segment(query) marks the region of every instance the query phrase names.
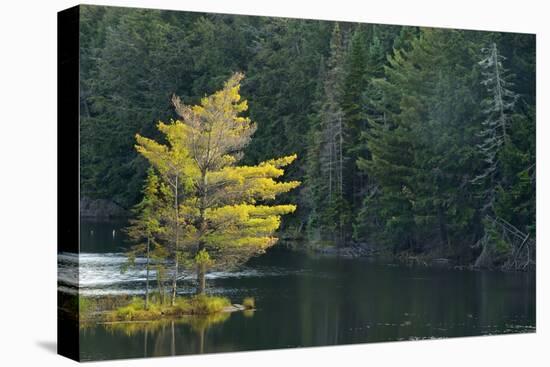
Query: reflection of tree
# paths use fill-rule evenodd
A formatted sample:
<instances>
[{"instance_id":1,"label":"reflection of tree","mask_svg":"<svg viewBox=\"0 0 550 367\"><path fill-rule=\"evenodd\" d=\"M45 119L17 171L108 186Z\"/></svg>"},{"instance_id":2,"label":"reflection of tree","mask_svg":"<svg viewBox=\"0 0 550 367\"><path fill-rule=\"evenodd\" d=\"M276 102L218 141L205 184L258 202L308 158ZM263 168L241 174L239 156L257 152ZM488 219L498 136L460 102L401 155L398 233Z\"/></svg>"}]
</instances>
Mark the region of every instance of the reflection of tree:
<instances>
[{"instance_id":1,"label":"reflection of tree","mask_svg":"<svg viewBox=\"0 0 550 367\"><path fill-rule=\"evenodd\" d=\"M144 336L144 358L148 357L147 356L147 352L148 338L148 329L145 329Z\"/></svg>"},{"instance_id":2,"label":"reflection of tree","mask_svg":"<svg viewBox=\"0 0 550 367\"><path fill-rule=\"evenodd\" d=\"M172 319L171 324L171 355L174 356L175 354L175 333L174 326L174 322Z\"/></svg>"},{"instance_id":3,"label":"reflection of tree","mask_svg":"<svg viewBox=\"0 0 550 367\"><path fill-rule=\"evenodd\" d=\"M224 312L222 313L218 313L209 315L188 317L190 318L185 323L189 324L194 331L198 331L205 330L212 326L216 324L222 323L228 319L231 313Z\"/></svg>"},{"instance_id":4,"label":"reflection of tree","mask_svg":"<svg viewBox=\"0 0 550 367\"><path fill-rule=\"evenodd\" d=\"M199 341L199 349L198 353L203 355L204 349L206 330L211 326L220 323L222 323L228 319L230 315L229 313L218 313L216 314L208 315L201 317L193 317L191 322L189 323L191 327L197 334Z\"/></svg>"},{"instance_id":5,"label":"reflection of tree","mask_svg":"<svg viewBox=\"0 0 550 367\"><path fill-rule=\"evenodd\" d=\"M164 328L169 321L149 322L134 321L132 322L121 322L105 323L104 325L106 330L114 334L117 333L121 333L129 337L135 336L146 331L150 332L153 334L157 333L159 330Z\"/></svg>"},{"instance_id":6,"label":"reflection of tree","mask_svg":"<svg viewBox=\"0 0 550 367\"><path fill-rule=\"evenodd\" d=\"M204 353L206 333L209 328L217 324L223 323L230 317L230 313L215 313L217 314L194 316L187 316L183 318L175 320L162 320L147 322L123 322L105 323L104 326L107 331L114 334L121 333L128 337L133 337L143 334L144 342L144 356L147 357L149 352L147 347L151 337L154 342L153 355L164 355L169 354L162 352L162 346L170 345L169 353L170 355L176 355L177 336L176 330L176 326L181 325L188 325L190 329L197 335L197 341L198 347L196 353Z\"/></svg>"},{"instance_id":7,"label":"reflection of tree","mask_svg":"<svg viewBox=\"0 0 550 367\"><path fill-rule=\"evenodd\" d=\"M254 316L255 310L253 309L248 309L243 311L243 315L248 318L250 318Z\"/></svg>"}]
</instances>

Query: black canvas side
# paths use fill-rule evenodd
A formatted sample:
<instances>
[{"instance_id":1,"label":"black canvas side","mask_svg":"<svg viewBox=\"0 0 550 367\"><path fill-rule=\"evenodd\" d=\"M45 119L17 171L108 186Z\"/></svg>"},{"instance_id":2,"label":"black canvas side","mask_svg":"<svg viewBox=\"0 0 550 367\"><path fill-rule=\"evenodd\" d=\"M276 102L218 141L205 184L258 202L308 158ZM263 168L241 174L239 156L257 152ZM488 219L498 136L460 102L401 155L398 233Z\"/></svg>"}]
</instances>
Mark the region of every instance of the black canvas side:
<instances>
[{"instance_id":1,"label":"black canvas side","mask_svg":"<svg viewBox=\"0 0 550 367\"><path fill-rule=\"evenodd\" d=\"M62 253L79 254L79 101L79 18L80 8L77 6L58 12L57 38L58 44L57 53L58 57L57 66L58 77L57 114L58 121L57 126L57 170L58 189L57 210L58 256ZM74 360L80 360L79 349L79 330L78 293L72 294L63 293L58 291L58 311L57 350L59 354ZM71 266L71 271L78 276L78 259ZM58 275L60 270L58 261Z\"/></svg>"}]
</instances>

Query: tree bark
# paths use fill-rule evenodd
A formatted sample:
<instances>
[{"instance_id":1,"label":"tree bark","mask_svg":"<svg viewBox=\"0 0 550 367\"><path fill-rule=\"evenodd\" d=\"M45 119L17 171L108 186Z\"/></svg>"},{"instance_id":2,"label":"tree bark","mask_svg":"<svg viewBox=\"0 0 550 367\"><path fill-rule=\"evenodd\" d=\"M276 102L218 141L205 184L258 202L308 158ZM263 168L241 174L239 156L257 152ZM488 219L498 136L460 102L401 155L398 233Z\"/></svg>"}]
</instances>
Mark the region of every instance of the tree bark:
<instances>
[{"instance_id":1,"label":"tree bark","mask_svg":"<svg viewBox=\"0 0 550 367\"><path fill-rule=\"evenodd\" d=\"M204 267L204 265L200 265L198 268L197 273L197 280L198 284L197 289L197 295L201 295L205 293L206 283L205 277L206 273Z\"/></svg>"},{"instance_id":2,"label":"tree bark","mask_svg":"<svg viewBox=\"0 0 550 367\"><path fill-rule=\"evenodd\" d=\"M178 198L178 177L176 174L175 183L175 188L174 192L175 192L174 198L175 212L175 220L174 224L175 230L175 260L173 280L172 285L171 306L175 305L177 285L178 269L179 263L178 252L179 248L178 244L179 240L179 225L178 221L179 217Z\"/></svg>"},{"instance_id":3,"label":"tree bark","mask_svg":"<svg viewBox=\"0 0 550 367\"><path fill-rule=\"evenodd\" d=\"M150 239L148 236L147 241L147 247L146 252L147 250L146 267L146 284L145 303L145 307L146 311L148 309L149 295L149 278L150 250Z\"/></svg>"},{"instance_id":4,"label":"tree bark","mask_svg":"<svg viewBox=\"0 0 550 367\"><path fill-rule=\"evenodd\" d=\"M207 188L207 184L208 184L205 170L203 170L201 174L202 187L200 207L199 220L198 227L200 232L198 245L197 248L197 253L200 253L205 247L204 240L203 242L202 237L206 231L206 226L205 213L207 194L208 196ZM204 294L206 286L205 285L205 274L206 270L204 264L199 264L197 267L197 285L196 294Z\"/></svg>"}]
</instances>

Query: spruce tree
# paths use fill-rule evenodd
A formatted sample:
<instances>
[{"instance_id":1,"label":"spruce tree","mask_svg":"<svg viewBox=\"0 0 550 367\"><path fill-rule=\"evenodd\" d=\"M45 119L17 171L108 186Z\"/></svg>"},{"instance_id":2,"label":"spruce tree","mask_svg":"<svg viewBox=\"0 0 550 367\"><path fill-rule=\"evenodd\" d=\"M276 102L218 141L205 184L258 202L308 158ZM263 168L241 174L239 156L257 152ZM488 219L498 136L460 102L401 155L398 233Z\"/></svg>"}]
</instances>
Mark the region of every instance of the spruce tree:
<instances>
[{"instance_id":1,"label":"spruce tree","mask_svg":"<svg viewBox=\"0 0 550 367\"><path fill-rule=\"evenodd\" d=\"M345 170L344 141L344 115L341 107L342 91L345 76L344 69L344 50L343 37L338 22L334 26L330 42L330 56L327 61L325 77L322 83L322 92L317 114L318 128L313 131L315 135L311 142L310 152L315 152L316 156L310 155L318 164L310 164L310 168L318 171L308 172L308 181L313 192L311 196L314 200L313 210L309 219L310 230L315 231L314 226L321 229L321 237L334 241L339 245L344 242L344 225L347 220L346 216L347 206L344 196L344 174Z\"/></svg>"},{"instance_id":2,"label":"spruce tree","mask_svg":"<svg viewBox=\"0 0 550 367\"><path fill-rule=\"evenodd\" d=\"M128 263L124 266L123 271L128 266L135 266L135 261L138 256L144 256L146 260L145 293L145 299L144 306L147 310L149 302L149 283L151 264L155 265L157 269L157 278L160 285L162 279L160 268L164 267L165 254L165 250L158 240L163 231L160 214L162 205L159 178L151 167L148 171L147 179L142 191L143 195L142 201L133 208L135 218L130 220L130 225L125 229L131 241L135 243L127 253ZM162 287L159 287L159 293L162 293Z\"/></svg>"},{"instance_id":3,"label":"spruce tree","mask_svg":"<svg viewBox=\"0 0 550 367\"><path fill-rule=\"evenodd\" d=\"M486 97L482 102L485 119L482 123L483 128L480 133L481 142L478 146L479 152L484 162L483 169L471 182L481 185L481 196L483 204L482 212L492 214L496 196L503 179L500 169L500 153L509 142L510 138L509 134L510 122L518 96L510 89L513 85L510 79L510 75L503 65L504 57L499 52L496 43L492 43L490 46L482 49L483 58L479 63L483 77L482 84L486 89Z\"/></svg>"},{"instance_id":4,"label":"spruce tree","mask_svg":"<svg viewBox=\"0 0 550 367\"><path fill-rule=\"evenodd\" d=\"M214 268L226 268L242 264L254 255L260 254L277 242L274 232L279 228L282 215L294 212L297 206L289 204L270 204L276 197L297 187L300 183L296 181L280 182L276 180L284 174L283 169L296 159L296 154L266 161L252 166L236 164L243 156L243 150L249 143L257 126L248 118L239 115L248 109L247 100L242 100L239 91L243 75L237 72L224 85L222 89L201 99L200 105L184 105L178 97L172 97L175 109L180 118L167 124L159 123L159 130L166 135L169 146L138 135L138 150L159 171L166 172L163 176L172 187L180 180L185 182L185 193L181 200L176 200L178 191L169 191L175 195L174 207L176 226L175 240L176 246L176 275L178 259L183 258L182 264L194 267L197 274L197 294L205 293L205 277L208 270ZM176 283L174 279L172 299L174 303ZM173 176L173 172L183 172L182 176Z\"/></svg>"}]
</instances>

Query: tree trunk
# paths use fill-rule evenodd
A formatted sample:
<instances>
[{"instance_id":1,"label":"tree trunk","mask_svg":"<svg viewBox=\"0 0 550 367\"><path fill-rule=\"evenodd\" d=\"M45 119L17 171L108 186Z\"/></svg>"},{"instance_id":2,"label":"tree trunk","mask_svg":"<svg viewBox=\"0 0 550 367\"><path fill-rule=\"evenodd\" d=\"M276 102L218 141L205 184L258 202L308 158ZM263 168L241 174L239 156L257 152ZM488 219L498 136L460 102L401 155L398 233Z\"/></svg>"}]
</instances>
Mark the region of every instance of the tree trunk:
<instances>
[{"instance_id":1,"label":"tree trunk","mask_svg":"<svg viewBox=\"0 0 550 367\"><path fill-rule=\"evenodd\" d=\"M175 193L174 197L175 213L175 220L174 224L175 228L175 261L172 288L171 302L171 306L175 305L177 285L178 269L179 263L178 252L179 248L178 244L179 240L179 225L178 221L179 217L178 198L178 176L176 176L175 181Z\"/></svg>"},{"instance_id":2,"label":"tree trunk","mask_svg":"<svg viewBox=\"0 0 550 367\"><path fill-rule=\"evenodd\" d=\"M206 284L205 277L205 272L204 265L200 265L198 266L197 275L197 285L198 283L197 290L197 295L201 295L205 293Z\"/></svg>"},{"instance_id":3,"label":"tree trunk","mask_svg":"<svg viewBox=\"0 0 550 367\"><path fill-rule=\"evenodd\" d=\"M197 253L199 253L205 249L205 244L201 237L206 233L206 224L205 215L206 201L208 193L207 188L208 183L207 180L206 171L202 171L201 174L202 188L200 204L199 213L199 221L198 226L200 235L198 244ZM205 290L205 274L206 270L204 264L198 264L197 269L197 288L196 293L199 295L204 294Z\"/></svg>"},{"instance_id":4,"label":"tree trunk","mask_svg":"<svg viewBox=\"0 0 550 367\"><path fill-rule=\"evenodd\" d=\"M172 287L171 302L171 306L174 306L175 304L176 297L177 281L178 268L178 264L177 253L176 255L175 264L174 277L173 275Z\"/></svg>"},{"instance_id":5,"label":"tree trunk","mask_svg":"<svg viewBox=\"0 0 550 367\"><path fill-rule=\"evenodd\" d=\"M493 43L492 48L492 55L494 62L496 86L497 86L496 91L497 97L496 95L496 100L499 108L500 118L501 127L504 140L507 140L506 120L505 119L504 104L502 92L501 79L499 68L499 60L497 47L495 43Z\"/></svg>"}]
</instances>

